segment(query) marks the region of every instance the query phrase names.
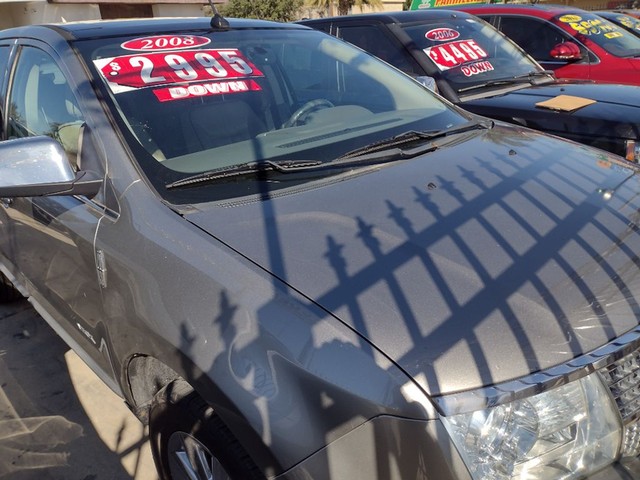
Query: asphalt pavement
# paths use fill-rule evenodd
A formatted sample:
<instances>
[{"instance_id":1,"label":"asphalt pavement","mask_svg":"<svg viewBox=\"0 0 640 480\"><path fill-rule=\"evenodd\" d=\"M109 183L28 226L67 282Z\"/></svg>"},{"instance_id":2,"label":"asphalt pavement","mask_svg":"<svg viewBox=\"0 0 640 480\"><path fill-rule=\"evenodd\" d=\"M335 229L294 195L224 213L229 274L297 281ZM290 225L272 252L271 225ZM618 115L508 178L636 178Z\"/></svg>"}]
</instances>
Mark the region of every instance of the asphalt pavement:
<instances>
[{"instance_id":1,"label":"asphalt pavement","mask_svg":"<svg viewBox=\"0 0 640 480\"><path fill-rule=\"evenodd\" d=\"M99 380L93 372L67 346L32 308L26 300L0 306L0 480L157 480L145 429L126 407L121 399Z\"/></svg>"}]
</instances>

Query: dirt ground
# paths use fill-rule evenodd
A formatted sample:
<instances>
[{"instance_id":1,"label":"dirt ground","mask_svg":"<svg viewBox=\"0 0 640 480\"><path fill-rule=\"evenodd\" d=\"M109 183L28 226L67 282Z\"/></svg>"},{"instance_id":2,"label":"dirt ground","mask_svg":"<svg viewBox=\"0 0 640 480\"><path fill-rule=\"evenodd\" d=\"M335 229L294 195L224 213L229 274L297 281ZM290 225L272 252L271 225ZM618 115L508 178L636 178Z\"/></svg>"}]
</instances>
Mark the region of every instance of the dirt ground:
<instances>
[{"instance_id":1,"label":"dirt ground","mask_svg":"<svg viewBox=\"0 0 640 480\"><path fill-rule=\"evenodd\" d=\"M105 386L34 311L25 300L0 307L0 480L157 480L145 429L129 411L121 399Z\"/></svg>"}]
</instances>

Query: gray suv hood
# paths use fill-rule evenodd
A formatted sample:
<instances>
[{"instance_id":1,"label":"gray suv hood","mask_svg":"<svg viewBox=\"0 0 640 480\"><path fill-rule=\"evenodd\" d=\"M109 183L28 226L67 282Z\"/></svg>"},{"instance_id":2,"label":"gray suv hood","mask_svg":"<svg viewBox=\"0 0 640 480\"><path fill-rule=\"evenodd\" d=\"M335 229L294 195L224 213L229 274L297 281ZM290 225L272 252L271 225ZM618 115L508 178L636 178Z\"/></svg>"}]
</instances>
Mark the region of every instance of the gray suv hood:
<instances>
[{"instance_id":1,"label":"gray suv hood","mask_svg":"<svg viewBox=\"0 0 640 480\"><path fill-rule=\"evenodd\" d=\"M366 338L419 382L429 394L440 395L505 381L562 363L604 344L637 325L640 279L637 255L640 245L637 227L640 189L633 169L610 154L531 132L497 126L420 157L334 175L322 181L273 191L270 199L245 198L232 202L201 205L186 218L311 299Z\"/></svg>"}]
</instances>

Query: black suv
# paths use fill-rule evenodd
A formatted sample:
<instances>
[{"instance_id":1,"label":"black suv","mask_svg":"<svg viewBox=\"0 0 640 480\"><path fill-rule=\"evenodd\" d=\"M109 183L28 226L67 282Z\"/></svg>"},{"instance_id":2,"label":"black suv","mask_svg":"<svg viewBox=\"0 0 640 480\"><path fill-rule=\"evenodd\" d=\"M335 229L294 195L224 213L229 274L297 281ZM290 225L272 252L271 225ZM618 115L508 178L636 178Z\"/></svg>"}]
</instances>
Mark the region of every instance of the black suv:
<instances>
[{"instance_id":1,"label":"black suv","mask_svg":"<svg viewBox=\"0 0 640 480\"><path fill-rule=\"evenodd\" d=\"M632 86L609 85L575 81L560 81L534 61L512 42L484 21L464 12L434 9L415 11L358 15L300 21L300 23L322 30L352 43L377 56L429 86L435 84L439 93L447 99L472 112L550 133L611 151L633 161L640 160L639 128L640 120L640 88Z\"/></svg>"}]
</instances>

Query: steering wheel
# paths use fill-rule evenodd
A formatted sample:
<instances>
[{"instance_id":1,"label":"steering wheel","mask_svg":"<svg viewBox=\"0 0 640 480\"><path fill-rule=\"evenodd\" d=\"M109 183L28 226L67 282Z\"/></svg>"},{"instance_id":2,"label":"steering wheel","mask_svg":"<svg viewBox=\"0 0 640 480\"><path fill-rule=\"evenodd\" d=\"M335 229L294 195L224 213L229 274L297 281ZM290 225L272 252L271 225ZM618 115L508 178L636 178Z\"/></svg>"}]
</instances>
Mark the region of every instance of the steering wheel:
<instances>
[{"instance_id":1,"label":"steering wheel","mask_svg":"<svg viewBox=\"0 0 640 480\"><path fill-rule=\"evenodd\" d=\"M325 108L330 108L334 107L334 104L328 100L324 99L316 99L307 102L297 109L282 126L282 128L288 128L296 125L299 120L303 118L310 113L315 110Z\"/></svg>"}]
</instances>

